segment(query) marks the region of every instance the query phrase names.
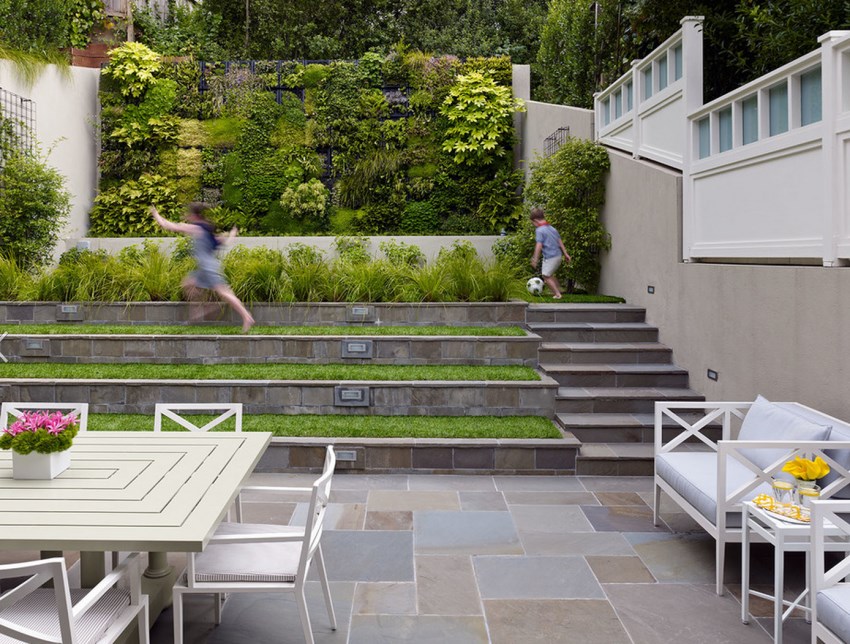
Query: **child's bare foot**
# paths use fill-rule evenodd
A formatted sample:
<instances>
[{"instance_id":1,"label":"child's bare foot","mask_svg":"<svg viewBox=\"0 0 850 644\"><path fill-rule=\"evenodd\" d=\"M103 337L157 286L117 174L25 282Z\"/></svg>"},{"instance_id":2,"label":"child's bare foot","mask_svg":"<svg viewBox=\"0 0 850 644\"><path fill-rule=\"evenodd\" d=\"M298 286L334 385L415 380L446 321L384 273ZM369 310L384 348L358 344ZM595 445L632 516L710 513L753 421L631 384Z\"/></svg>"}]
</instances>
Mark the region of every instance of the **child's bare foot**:
<instances>
[{"instance_id":1,"label":"child's bare foot","mask_svg":"<svg viewBox=\"0 0 850 644\"><path fill-rule=\"evenodd\" d=\"M254 317L249 316L243 320L242 331L244 333L248 333L251 328L255 323Z\"/></svg>"},{"instance_id":2,"label":"child's bare foot","mask_svg":"<svg viewBox=\"0 0 850 644\"><path fill-rule=\"evenodd\" d=\"M562 297L562 295L561 294L557 294L552 296L554 300L555 299L561 299Z\"/></svg>"}]
</instances>

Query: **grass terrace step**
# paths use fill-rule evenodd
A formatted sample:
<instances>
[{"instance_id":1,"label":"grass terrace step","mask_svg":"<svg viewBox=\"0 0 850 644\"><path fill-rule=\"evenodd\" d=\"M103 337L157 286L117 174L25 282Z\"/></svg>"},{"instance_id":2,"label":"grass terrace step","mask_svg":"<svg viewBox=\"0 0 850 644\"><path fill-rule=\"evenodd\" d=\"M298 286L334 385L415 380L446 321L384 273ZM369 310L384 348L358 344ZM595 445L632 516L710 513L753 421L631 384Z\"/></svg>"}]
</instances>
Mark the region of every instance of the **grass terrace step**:
<instances>
[{"instance_id":1,"label":"grass terrace step","mask_svg":"<svg viewBox=\"0 0 850 644\"><path fill-rule=\"evenodd\" d=\"M93 363L85 364L53 363L0 363L0 378L63 380L223 380L227 381L250 380L395 381L540 381L540 375L533 368L518 366L435 365L266 364L230 364L226 365Z\"/></svg>"},{"instance_id":2,"label":"grass terrace step","mask_svg":"<svg viewBox=\"0 0 850 644\"><path fill-rule=\"evenodd\" d=\"M655 401L702 401L705 397L695 391L685 388L578 388L560 387L556 396L556 413L654 413Z\"/></svg>"},{"instance_id":3,"label":"grass terrace step","mask_svg":"<svg viewBox=\"0 0 850 644\"><path fill-rule=\"evenodd\" d=\"M533 332L537 334L546 342L583 342L592 343L601 342L605 343L618 342L658 342L658 328L641 322L615 323L580 322L565 323L561 322L530 322L527 326Z\"/></svg>"},{"instance_id":4,"label":"grass terrace step","mask_svg":"<svg viewBox=\"0 0 850 644\"><path fill-rule=\"evenodd\" d=\"M539 364L539 368L562 385L570 387L668 387L683 388L688 386L689 372L672 364L546 364Z\"/></svg>"},{"instance_id":5,"label":"grass terrace step","mask_svg":"<svg viewBox=\"0 0 850 644\"><path fill-rule=\"evenodd\" d=\"M505 417L488 417L363 416L355 417L310 415L249 414L243 417L243 431L267 431L278 437L389 438L514 439L560 439L564 436L549 419L535 416ZM153 431L153 416L141 414L91 414L88 422L90 431ZM163 422L163 431L187 431L166 418ZM212 415L198 414L190 417L197 425L213 419ZM215 431L231 431L235 428L231 419L229 425L227 419Z\"/></svg>"},{"instance_id":6,"label":"grass terrace step","mask_svg":"<svg viewBox=\"0 0 850 644\"><path fill-rule=\"evenodd\" d=\"M356 325L334 326L271 325L269 326L253 326L248 335L253 336L457 336L490 337L522 337L528 334L519 326L480 327L472 326L443 326L429 325L418 326ZM212 335L245 335L239 326L182 325L79 324L64 322L49 324L18 324L5 328L10 339L17 336L64 335Z\"/></svg>"},{"instance_id":7,"label":"grass terrace step","mask_svg":"<svg viewBox=\"0 0 850 644\"><path fill-rule=\"evenodd\" d=\"M672 359L672 350L665 345L656 342L634 343L585 343L545 342L540 345L538 352L540 363L587 364L670 363Z\"/></svg>"},{"instance_id":8,"label":"grass terrace step","mask_svg":"<svg viewBox=\"0 0 850 644\"><path fill-rule=\"evenodd\" d=\"M612 323L645 322L645 308L621 303L597 304L553 303L539 304L532 304L528 306L526 313L526 323L576 323L581 322Z\"/></svg>"}]
</instances>

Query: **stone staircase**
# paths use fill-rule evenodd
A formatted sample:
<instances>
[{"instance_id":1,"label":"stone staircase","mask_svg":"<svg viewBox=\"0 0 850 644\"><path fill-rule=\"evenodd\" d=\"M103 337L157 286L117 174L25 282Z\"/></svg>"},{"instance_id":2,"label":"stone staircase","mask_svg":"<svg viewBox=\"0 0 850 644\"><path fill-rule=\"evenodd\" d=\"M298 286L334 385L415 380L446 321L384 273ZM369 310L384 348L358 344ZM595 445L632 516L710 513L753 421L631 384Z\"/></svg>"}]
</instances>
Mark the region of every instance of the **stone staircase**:
<instances>
[{"instance_id":1,"label":"stone staircase","mask_svg":"<svg viewBox=\"0 0 850 644\"><path fill-rule=\"evenodd\" d=\"M622 475L644 475L652 473L654 403L658 400L683 401L702 401L704 397L688 387L688 372L672 363L672 350L658 342L658 329L645 323L645 309L624 304L531 304L527 311L527 327L542 339L538 354L540 370L559 384L555 402L556 422L564 432L574 436L583 444L576 465L576 474Z\"/></svg>"}]
</instances>

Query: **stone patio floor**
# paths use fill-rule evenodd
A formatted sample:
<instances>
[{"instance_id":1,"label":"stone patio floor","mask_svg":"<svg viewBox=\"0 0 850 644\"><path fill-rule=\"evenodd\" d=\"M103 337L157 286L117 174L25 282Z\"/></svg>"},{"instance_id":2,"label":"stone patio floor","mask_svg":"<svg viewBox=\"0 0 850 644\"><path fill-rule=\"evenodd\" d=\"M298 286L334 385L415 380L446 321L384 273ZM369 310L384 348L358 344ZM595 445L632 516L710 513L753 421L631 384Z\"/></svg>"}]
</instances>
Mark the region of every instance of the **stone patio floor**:
<instances>
[{"instance_id":1,"label":"stone patio floor","mask_svg":"<svg viewBox=\"0 0 850 644\"><path fill-rule=\"evenodd\" d=\"M714 593L714 544L684 513L663 513L664 526L652 526L652 479L648 477L582 477L391 475L335 475L324 548L339 629L331 632L317 581L309 583L308 596L317 644L373 644L384 642L482 643L579 642L589 644L698 642L739 644L771 641L771 606L762 600L752 601L758 617L745 626L740 619L740 547L727 548L727 593L721 598ZM303 643L300 623L292 595L231 595L224 607L222 625L214 627L211 596L189 596L186 601L186 642L192 644ZM275 500L268 492L246 495L246 521L291 523L303 521L306 499ZM753 550L755 581L763 591L772 588L772 550L758 543ZM251 479L254 485L308 485L314 476L258 474ZM151 630L152 644L172 642L172 612L167 608ZM799 617L785 624L785 643L809 642L810 628ZM789 594L802 584L803 558L788 559L785 567L793 571Z\"/></svg>"}]
</instances>

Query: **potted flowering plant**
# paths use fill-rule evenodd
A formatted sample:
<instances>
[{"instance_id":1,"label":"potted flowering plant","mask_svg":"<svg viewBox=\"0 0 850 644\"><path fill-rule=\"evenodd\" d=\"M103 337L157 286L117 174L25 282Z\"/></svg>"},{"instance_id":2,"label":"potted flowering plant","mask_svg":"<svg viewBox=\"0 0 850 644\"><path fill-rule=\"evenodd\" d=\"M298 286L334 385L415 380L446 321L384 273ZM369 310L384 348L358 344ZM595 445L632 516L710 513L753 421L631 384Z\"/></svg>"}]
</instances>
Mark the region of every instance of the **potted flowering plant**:
<instances>
[{"instance_id":1,"label":"potted flowering plant","mask_svg":"<svg viewBox=\"0 0 850 644\"><path fill-rule=\"evenodd\" d=\"M20 479L52 479L70 466L70 457L68 450L80 428L77 418L74 414L64 415L60 412L37 411L29 412L23 411L20 416L0 433L0 449L11 449L13 453L13 477Z\"/></svg>"}]
</instances>

